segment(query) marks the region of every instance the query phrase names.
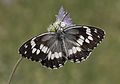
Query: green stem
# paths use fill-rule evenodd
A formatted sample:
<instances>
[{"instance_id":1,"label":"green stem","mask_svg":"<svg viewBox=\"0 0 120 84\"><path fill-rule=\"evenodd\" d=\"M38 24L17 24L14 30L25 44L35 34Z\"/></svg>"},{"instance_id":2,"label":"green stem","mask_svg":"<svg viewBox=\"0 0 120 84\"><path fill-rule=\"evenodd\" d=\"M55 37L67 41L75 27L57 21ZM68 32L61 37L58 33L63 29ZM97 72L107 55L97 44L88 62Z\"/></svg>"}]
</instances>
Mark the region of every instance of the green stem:
<instances>
[{"instance_id":1,"label":"green stem","mask_svg":"<svg viewBox=\"0 0 120 84\"><path fill-rule=\"evenodd\" d=\"M8 83L6 84L10 84L14 74L17 68L21 61L22 61L23 57L20 57L14 66L12 71L9 77Z\"/></svg>"}]
</instances>

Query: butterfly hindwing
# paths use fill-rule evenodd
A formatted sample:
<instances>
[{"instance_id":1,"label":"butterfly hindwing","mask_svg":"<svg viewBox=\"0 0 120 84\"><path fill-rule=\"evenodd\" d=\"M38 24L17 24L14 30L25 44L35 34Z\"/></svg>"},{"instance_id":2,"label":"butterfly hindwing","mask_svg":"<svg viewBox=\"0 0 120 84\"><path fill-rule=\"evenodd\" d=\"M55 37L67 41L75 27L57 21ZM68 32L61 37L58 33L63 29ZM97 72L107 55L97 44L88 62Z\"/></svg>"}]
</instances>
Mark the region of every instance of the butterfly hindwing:
<instances>
[{"instance_id":1,"label":"butterfly hindwing","mask_svg":"<svg viewBox=\"0 0 120 84\"><path fill-rule=\"evenodd\" d=\"M41 64L49 68L58 68L64 65L64 64L66 60L65 55L62 48L61 43L61 42L57 40L55 36L57 36L53 33L54 34L50 33L44 33L46 34L42 34L38 36L34 37L33 38L29 40L20 47L19 52L23 57L33 60L31 61L36 61L37 63L37 61L41 62Z\"/></svg>"},{"instance_id":2,"label":"butterfly hindwing","mask_svg":"<svg viewBox=\"0 0 120 84\"><path fill-rule=\"evenodd\" d=\"M62 42L56 38L53 43L51 43L50 49L52 51L48 53L47 57L48 58L41 61L42 65L47 66L49 68L56 69L63 66L66 60L66 58L64 50L62 44ZM56 36L56 35L55 34L55 36ZM52 38L52 40L53 40L53 39Z\"/></svg>"},{"instance_id":3,"label":"butterfly hindwing","mask_svg":"<svg viewBox=\"0 0 120 84\"><path fill-rule=\"evenodd\" d=\"M67 46L68 48L68 52L69 54L68 59L73 61L74 62L78 62L83 61L89 57L89 55L96 46L97 48L97 45L101 42L104 37L104 31L98 28L89 26L72 26L74 27L70 27L64 30L65 31L67 40L66 39L67 45L71 45L72 46Z\"/></svg>"}]
</instances>

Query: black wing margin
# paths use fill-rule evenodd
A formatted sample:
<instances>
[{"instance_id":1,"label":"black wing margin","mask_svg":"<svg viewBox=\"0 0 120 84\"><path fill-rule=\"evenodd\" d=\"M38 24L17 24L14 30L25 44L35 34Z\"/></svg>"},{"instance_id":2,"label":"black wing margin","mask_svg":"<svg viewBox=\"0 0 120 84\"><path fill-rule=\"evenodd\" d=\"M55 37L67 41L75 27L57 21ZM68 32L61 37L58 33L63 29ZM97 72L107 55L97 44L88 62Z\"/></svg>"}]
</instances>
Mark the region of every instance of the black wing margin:
<instances>
[{"instance_id":1,"label":"black wing margin","mask_svg":"<svg viewBox=\"0 0 120 84\"><path fill-rule=\"evenodd\" d=\"M68 40L67 45L71 45L71 48L70 46L66 46L68 47L68 52L69 54L68 59L74 62L80 63L78 62L85 61L87 59L94 48L97 47L98 43L99 45L100 43L104 37L105 35L105 33L102 29L90 26L73 26L75 27L70 27L65 29L64 32L66 33L66 37L67 41L66 39L67 42Z\"/></svg>"},{"instance_id":2,"label":"black wing margin","mask_svg":"<svg viewBox=\"0 0 120 84\"><path fill-rule=\"evenodd\" d=\"M63 66L66 60L65 56L63 55L65 55L62 48L61 42L58 41L55 36L57 36L53 33L54 34L50 33L45 33L40 35L39 35L35 37L34 37L26 42L20 47L19 52L22 56L22 57L27 58L33 61L40 62L41 62L42 65L47 67L48 68L55 69L60 67Z\"/></svg>"}]
</instances>

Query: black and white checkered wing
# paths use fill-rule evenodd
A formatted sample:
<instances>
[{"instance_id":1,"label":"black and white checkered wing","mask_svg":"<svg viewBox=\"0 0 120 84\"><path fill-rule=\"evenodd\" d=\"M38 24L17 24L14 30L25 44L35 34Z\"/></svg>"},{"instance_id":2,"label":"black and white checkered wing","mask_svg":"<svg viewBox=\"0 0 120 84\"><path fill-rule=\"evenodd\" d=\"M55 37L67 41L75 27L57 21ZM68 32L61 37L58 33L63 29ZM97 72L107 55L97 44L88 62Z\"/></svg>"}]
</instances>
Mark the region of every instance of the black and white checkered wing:
<instances>
[{"instance_id":1,"label":"black and white checkered wing","mask_svg":"<svg viewBox=\"0 0 120 84\"><path fill-rule=\"evenodd\" d=\"M67 46L66 47L68 51L68 59L74 62L78 62L78 63L82 61L83 61L89 57L89 55L96 46L97 48L97 45L101 42L104 37L104 35L105 35L103 30L95 27L87 26L75 26L73 27L68 28L65 30L66 36L65 35L66 39L65 37L66 44Z\"/></svg>"},{"instance_id":2,"label":"black and white checkered wing","mask_svg":"<svg viewBox=\"0 0 120 84\"><path fill-rule=\"evenodd\" d=\"M41 62L42 65L52 69L54 68L58 68L64 65L65 61L66 61L65 54L62 48L63 48L60 40L59 42L56 38L56 35L53 33L54 34L50 33L44 33L46 34L42 34L38 36L34 37L33 38L29 40L20 47L19 52L21 55L22 53L22 56L29 59L33 61L40 62Z\"/></svg>"}]
</instances>

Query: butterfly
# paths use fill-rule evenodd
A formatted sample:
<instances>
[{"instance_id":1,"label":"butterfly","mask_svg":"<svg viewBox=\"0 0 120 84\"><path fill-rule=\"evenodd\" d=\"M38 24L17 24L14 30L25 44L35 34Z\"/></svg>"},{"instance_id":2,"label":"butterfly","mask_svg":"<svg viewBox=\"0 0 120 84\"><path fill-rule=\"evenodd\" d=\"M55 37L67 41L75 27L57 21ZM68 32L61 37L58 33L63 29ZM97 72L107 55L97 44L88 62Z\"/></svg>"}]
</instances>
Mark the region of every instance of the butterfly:
<instances>
[{"instance_id":1,"label":"butterfly","mask_svg":"<svg viewBox=\"0 0 120 84\"><path fill-rule=\"evenodd\" d=\"M56 69L60 67L64 66L65 62L69 60L75 63L79 63L86 60L90 55L90 54L95 47L97 47L98 44L100 44L105 35L105 32L101 29L96 27L83 25L79 25L73 24L73 23L68 12L65 11L63 7L61 7L58 13L58 15L56 15L56 21L48 27L48 32L35 36L27 41L19 48L19 52L22 56L23 57L29 59L33 61L40 62L42 65L48 67L46 68Z\"/></svg>"}]
</instances>

